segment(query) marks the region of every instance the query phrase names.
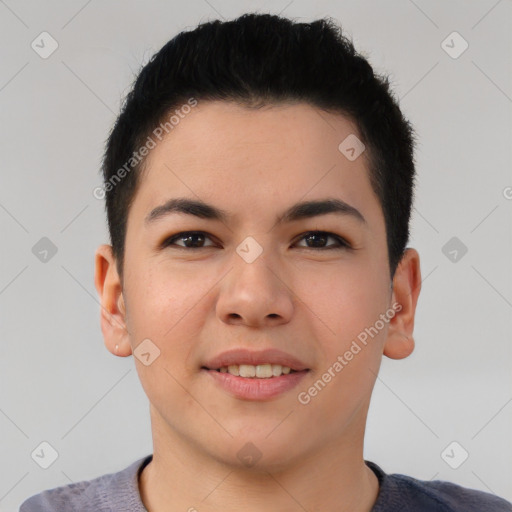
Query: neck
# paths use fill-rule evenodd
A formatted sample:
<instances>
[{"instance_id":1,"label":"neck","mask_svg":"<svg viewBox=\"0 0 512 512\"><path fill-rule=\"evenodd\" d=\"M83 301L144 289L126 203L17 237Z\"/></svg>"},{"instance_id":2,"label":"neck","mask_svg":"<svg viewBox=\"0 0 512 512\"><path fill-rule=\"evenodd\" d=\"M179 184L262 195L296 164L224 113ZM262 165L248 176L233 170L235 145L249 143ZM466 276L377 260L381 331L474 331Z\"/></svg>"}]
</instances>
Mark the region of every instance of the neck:
<instances>
[{"instance_id":1,"label":"neck","mask_svg":"<svg viewBox=\"0 0 512 512\"><path fill-rule=\"evenodd\" d=\"M343 439L321 447L306 455L302 454L299 461L290 463L283 467L257 465L251 468L245 468L219 460L205 453L169 429L158 429L152 415L154 452L153 459L144 469L139 478L139 487L142 500L148 512L168 512L182 510L191 512L236 511L243 510L247 512L266 510L289 512L300 510L321 510L327 512L370 512L380 490L377 477L365 463L362 454L363 431L360 436L347 436Z\"/></svg>"}]
</instances>

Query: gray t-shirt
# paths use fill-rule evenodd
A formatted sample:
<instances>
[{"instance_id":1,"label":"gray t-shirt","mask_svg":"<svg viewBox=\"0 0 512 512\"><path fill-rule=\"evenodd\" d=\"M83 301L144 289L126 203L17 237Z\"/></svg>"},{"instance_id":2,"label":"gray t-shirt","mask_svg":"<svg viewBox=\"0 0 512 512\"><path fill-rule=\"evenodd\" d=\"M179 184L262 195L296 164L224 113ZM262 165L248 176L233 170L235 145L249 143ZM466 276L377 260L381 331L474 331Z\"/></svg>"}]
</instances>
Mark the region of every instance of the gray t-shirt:
<instances>
[{"instance_id":1,"label":"gray t-shirt","mask_svg":"<svg viewBox=\"0 0 512 512\"><path fill-rule=\"evenodd\" d=\"M367 465L372 469L378 478L380 487L377 500L371 512L512 512L512 504L491 494L466 488L444 481L423 481L399 474L388 475L376 464L366 461ZM147 512L141 500L138 485L138 477L143 468L152 460L152 454L136 461L122 471L101 476L91 480L79 482L44 491L29 498L21 506L19 512L69 512L73 511L88 512Z\"/></svg>"}]
</instances>

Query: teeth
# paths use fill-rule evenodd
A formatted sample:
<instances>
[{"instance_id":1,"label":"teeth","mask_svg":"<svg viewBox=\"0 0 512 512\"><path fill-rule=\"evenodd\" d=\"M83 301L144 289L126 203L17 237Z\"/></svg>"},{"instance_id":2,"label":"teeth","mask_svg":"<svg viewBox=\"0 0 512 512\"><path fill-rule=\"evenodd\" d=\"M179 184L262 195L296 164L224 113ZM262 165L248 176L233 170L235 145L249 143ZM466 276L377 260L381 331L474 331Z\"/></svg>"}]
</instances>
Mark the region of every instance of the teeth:
<instances>
[{"instance_id":1,"label":"teeth","mask_svg":"<svg viewBox=\"0 0 512 512\"><path fill-rule=\"evenodd\" d=\"M251 378L256 376L256 367L251 365L240 365L239 368L239 375L242 377L251 377Z\"/></svg>"},{"instance_id":2,"label":"teeth","mask_svg":"<svg viewBox=\"0 0 512 512\"><path fill-rule=\"evenodd\" d=\"M256 377L261 378L269 378L273 376L272 367L272 365L268 364L265 364L261 365L257 365L256 368L256 374L255 372Z\"/></svg>"},{"instance_id":3,"label":"teeth","mask_svg":"<svg viewBox=\"0 0 512 512\"><path fill-rule=\"evenodd\" d=\"M232 365L228 366L228 372L233 375L238 376L239 376L239 366L237 365Z\"/></svg>"},{"instance_id":4,"label":"teeth","mask_svg":"<svg viewBox=\"0 0 512 512\"><path fill-rule=\"evenodd\" d=\"M275 376L280 376L282 372L282 366L280 365L271 365L272 367L272 375Z\"/></svg>"},{"instance_id":5,"label":"teeth","mask_svg":"<svg viewBox=\"0 0 512 512\"><path fill-rule=\"evenodd\" d=\"M254 365L248 365L244 364L240 365L230 365L227 367L221 367L218 371L222 373L228 373L232 375L239 376L246 378L267 378L278 377L284 374L285 375L289 374L292 370L288 367L277 364L268 364Z\"/></svg>"}]
</instances>

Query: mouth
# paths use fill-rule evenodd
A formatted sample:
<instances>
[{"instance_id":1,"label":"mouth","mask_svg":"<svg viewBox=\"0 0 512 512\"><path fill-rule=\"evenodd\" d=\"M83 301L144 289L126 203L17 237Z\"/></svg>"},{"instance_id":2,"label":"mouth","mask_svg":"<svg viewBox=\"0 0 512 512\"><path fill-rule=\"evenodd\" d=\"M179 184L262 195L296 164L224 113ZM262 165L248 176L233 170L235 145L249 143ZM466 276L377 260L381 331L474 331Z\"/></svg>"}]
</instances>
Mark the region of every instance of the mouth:
<instances>
[{"instance_id":1,"label":"mouth","mask_svg":"<svg viewBox=\"0 0 512 512\"><path fill-rule=\"evenodd\" d=\"M224 352L208 360L203 364L202 368L249 378L270 378L274 376L307 370L307 365L295 356L277 349L271 348L263 350L253 351L242 348L236 348Z\"/></svg>"},{"instance_id":2,"label":"mouth","mask_svg":"<svg viewBox=\"0 0 512 512\"><path fill-rule=\"evenodd\" d=\"M223 353L209 361L201 367L201 371L208 375L219 388L235 398L246 400L266 400L275 398L294 388L311 370L301 361L290 354L274 349L269 349L255 352L244 349L234 349Z\"/></svg>"},{"instance_id":3,"label":"mouth","mask_svg":"<svg viewBox=\"0 0 512 512\"><path fill-rule=\"evenodd\" d=\"M294 370L287 366L283 366L279 364L264 363L259 365L239 364L223 366L214 370L220 373L228 373L231 375L247 378L266 379L279 377L282 375L286 375L296 373L298 370ZM202 369L208 369L210 368L204 367Z\"/></svg>"}]
</instances>

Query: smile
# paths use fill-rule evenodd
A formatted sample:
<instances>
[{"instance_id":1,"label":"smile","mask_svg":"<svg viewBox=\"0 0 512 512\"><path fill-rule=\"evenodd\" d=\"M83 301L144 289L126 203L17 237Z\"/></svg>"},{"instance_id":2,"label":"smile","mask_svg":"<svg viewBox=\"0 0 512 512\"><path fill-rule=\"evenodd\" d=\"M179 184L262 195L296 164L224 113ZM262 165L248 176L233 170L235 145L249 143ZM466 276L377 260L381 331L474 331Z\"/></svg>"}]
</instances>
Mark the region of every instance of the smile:
<instances>
[{"instance_id":1,"label":"smile","mask_svg":"<svg viewBox=\"0 0 512 512\"><path fill-rule=\"evenodd\" d=\"M245 364L224 366L216 370L221 373L228 373L235 376L239 376L245 378L255 378L264 379L276 377L289 374L296 371L290 369L290 367L268 363L264 364L253 365Z\"/></svg>"},{"instance_id":2,"label":"smile","mask_svg":"<svg viewBox=\"0 0 512 512\"><path fill-rule=\"evenodd\" d=\"M262 401L274 399L280 397L299 385L303 378L309 373L308 369L298 371L289 369L280 365L266 364L260 365L231 365L217 369L210 369L203 367L200 371L209 379L211 379L211 385L232 397L238 399L252 401ZM258 367L260 375L269 375L269 367L272 374L271 376L257 377ZM279 375L274 375L274 370L277 374L279 370ZM283 370L289 372L284 374ZM238 375L234 374L238 371Z\"/></svg>"}]
</instances>

